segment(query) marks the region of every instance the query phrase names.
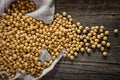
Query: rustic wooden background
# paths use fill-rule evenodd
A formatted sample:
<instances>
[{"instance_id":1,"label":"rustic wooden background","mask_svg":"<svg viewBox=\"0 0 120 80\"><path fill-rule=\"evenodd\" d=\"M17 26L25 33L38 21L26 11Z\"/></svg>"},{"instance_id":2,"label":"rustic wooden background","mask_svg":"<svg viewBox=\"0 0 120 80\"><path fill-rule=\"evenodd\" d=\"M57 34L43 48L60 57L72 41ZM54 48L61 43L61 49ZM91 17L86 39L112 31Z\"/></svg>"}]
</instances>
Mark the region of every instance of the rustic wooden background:
<instances>
[{"instance_id":1,"label":"rustic wooden background","mask_svg":"<svg viewBox=\"0 0 120 80\"><path fill-rule=\"evenodd\" d=\"M73 61L68 60L70 59L63 59L56 65L54 69L41 79L44 80L120 80L120 31L118 37L114 37L114 33L113 32L114 28L118 28L120 29L120 0L55 0L56 8L56 12L61 12L66 11L67 13L72 15L74 19L74 22L79 21L85 26L100 25L104 25L106 30L109 30L110 32L110 36L111 48L108 55L107 59L104 59L101 53L97 52L93 53L89 56L85 54L83 55L79 54L79 56Z\"/></svg>"}]
</instances>

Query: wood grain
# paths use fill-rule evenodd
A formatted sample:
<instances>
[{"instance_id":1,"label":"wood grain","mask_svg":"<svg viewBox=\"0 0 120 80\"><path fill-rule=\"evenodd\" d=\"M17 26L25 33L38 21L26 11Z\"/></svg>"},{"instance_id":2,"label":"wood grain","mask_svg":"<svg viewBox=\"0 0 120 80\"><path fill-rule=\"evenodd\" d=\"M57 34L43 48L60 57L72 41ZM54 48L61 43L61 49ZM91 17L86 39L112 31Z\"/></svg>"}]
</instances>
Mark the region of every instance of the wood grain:
<instances>
[{"instance_id":1,"label":"wood grain","mask_svg":"<svg viewBox=\"0 0 120 80\"><path fill-rule=\"evenodd\" d=\"M109 30L110 32L109 41L111 42L111 46L107 59L104 59L102 55L99 51L92 53L89 57L86 53L83 55L80 53L78 57L73 61L71 61L68 59L63 59L56 65L54 69L41 79L44 80L120 80L120 30L118 37L115 37L113 32L114 28L116 28L120 29L120 0L55 0L56 8L56 12L61 12L66 11L67 13L72 15L74 19L74 23L78 21L79 21L85 26L91 26L89 27L96 25L104 25L106 30Z\"/></svg>"}]
</instances>

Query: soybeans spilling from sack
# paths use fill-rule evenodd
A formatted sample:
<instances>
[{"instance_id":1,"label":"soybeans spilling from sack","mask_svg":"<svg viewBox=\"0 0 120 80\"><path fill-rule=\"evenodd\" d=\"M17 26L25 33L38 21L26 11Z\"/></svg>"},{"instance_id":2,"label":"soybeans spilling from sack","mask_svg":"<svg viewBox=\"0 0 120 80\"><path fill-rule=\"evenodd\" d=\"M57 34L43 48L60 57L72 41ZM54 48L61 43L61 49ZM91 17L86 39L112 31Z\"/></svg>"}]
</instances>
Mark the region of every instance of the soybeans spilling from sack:
<instances>
[{"instance_id":1,"label":"soybeans spilling from sack","mask_svg":"<svg viewBox=\"0 0 120 80\"><path fill-rule=\"evenodd\" d=\"M46 24L42 21L40 21L31 17L25 16L25 14L31 12L35 10L35 3L31 1L25 0L18 0L15 2L11 3L10 7L7 10L0 18L0 71L5 71L12 74L8 77L12 79L15 75L17 70L23 74L27 73L25 72L29 72L35 77L39 77L44 69L50 66L59 54L62 49L65 47L66 51L63 55L63 57L67 57L71 59L73 61L76 55L77 57L79 52L84 53L85 51L88 55L89 54L95 49L99 49L104 57L108 56L107 55L107 51L106 49L110 47L111 43L110 45L108 34L109 36L109 31L105 30L105 26L95 26L89 27L87 26L83 27L80 22L75 23L74 25L72 16L65 12L61 13L63 14L57 13L54 15L54 19L52 23L53 24ZM49 52L52 57L51 61L44 62L43 65L39 59L39 55L40 55L42 51L42 48L46 48ZM4 74L0 74L0 78L4 78L5 76ZM114 32L116 34L118 33L118 29L115 29Z\"/></svg>"}]
</instances>

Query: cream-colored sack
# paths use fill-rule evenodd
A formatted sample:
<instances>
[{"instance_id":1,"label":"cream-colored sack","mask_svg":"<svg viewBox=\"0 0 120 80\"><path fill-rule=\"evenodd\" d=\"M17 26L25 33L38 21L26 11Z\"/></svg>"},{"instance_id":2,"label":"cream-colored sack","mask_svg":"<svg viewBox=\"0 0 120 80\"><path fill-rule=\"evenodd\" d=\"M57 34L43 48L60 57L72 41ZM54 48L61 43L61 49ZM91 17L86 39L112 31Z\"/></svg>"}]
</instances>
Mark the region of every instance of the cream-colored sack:
<instances>
[{"instance_id":1,"label":"cream-colored sack","mask_svg":"<svg viewBox=\"0 0 120 80\"><path fill-rule=\"evenodd\" d=\"M46 23L52 23L53 19L54 12L55 10L54 1L52 0L34 0L34 1L36 5L36 10L34 12L28 13L25 15L30 16L39 20L42 20ZM16 70L16 76L13 78L9 80L14 80L20 77L21 78L23 79L21 80L37 80L41 78L46 74L53 69L56 63L60 60L62 56L65 51L64 47L61 52L55 60L51 66L43 70L43 71L40 77L36 78L35 78L29 74L24 74L24 75L20 73ZM16 0L0 0L0 16L7 10L11 2L12 2ZM39 58L42 62L47 61L49 61L51 58L50 54L48 53L47 49L43 48L42 51L42 52ZM8 76L11 74L9 73L4 72L6 71L1 71L0 74L4 74L3 73L7 75Z\"/></svg>"}]
</instances>

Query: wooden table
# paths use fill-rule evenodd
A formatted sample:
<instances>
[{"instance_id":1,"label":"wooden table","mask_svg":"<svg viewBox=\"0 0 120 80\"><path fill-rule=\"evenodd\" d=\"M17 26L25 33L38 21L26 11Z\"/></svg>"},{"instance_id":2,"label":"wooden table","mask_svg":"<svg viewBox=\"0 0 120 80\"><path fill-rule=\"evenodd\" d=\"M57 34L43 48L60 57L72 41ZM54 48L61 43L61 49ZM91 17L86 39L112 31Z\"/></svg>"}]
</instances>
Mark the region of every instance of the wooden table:
<instances>
[{"instance_id":1,"label":"wooden table","mask_svg":"<svg viewBox=\"0 0 120 80\"><path fill-rule=\"evenodd\" d=\"M56 8L56 12L61 12L66 11L67 13L72 15L74 19L74 22L80 21L81 22L83 26L88 26L103 25L105 26L105 30L109 30L110 32L109 41L111 42L111 46L107 59L104 59L101 53L97 51L98 52L93 53L89 56L86 54L83 55L79 54L79 56L74 59L76 60L72 61L71 61L68 59L61 58L63 59L56 65L54 69L41 79L44 80L120 80L120 30L118 37L115 37L113 32L114 28L116 28L120 29L120 0L55 0Z\"/></svg>"}]
</instances>

